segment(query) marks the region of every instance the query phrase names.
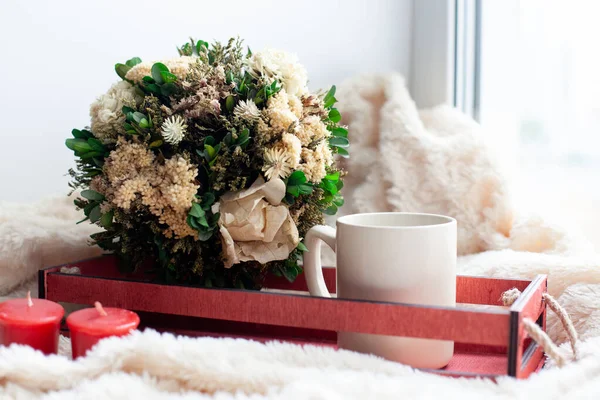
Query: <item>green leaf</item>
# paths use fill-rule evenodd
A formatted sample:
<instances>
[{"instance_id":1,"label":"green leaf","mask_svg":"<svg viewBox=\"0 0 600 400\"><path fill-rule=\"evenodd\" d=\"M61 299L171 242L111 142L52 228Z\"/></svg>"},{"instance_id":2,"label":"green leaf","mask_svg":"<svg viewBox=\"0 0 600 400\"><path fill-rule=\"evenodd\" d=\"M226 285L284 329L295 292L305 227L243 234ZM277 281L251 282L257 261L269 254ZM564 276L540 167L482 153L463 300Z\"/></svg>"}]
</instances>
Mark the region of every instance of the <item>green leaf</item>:
<instances>
[{"instance_id":1,"label":"green leaf","mask_svg":"<svg viewBox=\"0 0 600 400\"><path fill-rule=\"evenodd\" d=\"M87 141L88 143L94 151L104 152L106 150L101 141L97 139L93 138L89 138Z\"/></svg>"},{"instance_id":2,"label":"green leaf","mask_svg":"<svg viewBox=\"0 0 600 400\"><path fill-rule=\"evenodd\" d=\"M336 184L331 181L327 180L322 180L320 185L322 189L332 194L336 194L338 191Z\"/></svg>"},{"instance_id":3,"label":"green leaf","mask_svg":"<svg viewBox=\"0 0 600 400\"><path fill-rule=\"evenodd\" d=\"M330 121L334 123L337 123L341 121L341 115L339 111L335 108L332 108L330 111L328 116Z\"/></svg>"},{"instance_id":4,"label":"green leaf","mask_svg":"<svg viewBox=\"0 0 600 400\"><path fill-rule=\"evenodd\" d=\"M325 104L326 104L332 100L330 99L334 99L334 96L336 92L336 87L337 86L333 85L325 96L323 100Z\"/></svg>"},{"instance_id":5,"label":"green leaf","mask_svg":"<svg viewBox=\"0 0 600 400\"><path fill-rule=\"evenodd\" d=\"M335 205L338 207L342 207L344 205L344 201L343 197L339 196L338 196L334 198L333 203Z\"/></svg>"},{"instance_id":6,"label":"green leaf","mask_svg":"<svg viewBox=\"0 0 600 400\"><path fill-rule=\"evenodd\" d=\"M159 84L164 84L165 82L162 76L162 72L169 72L169 70L167 66L162 63L155 63L151 68L151 75L154 80Z\"/></svg>"},{"instance_id":7,"label":"green leaf","mask_svg":"<svg viewBox=\"0 0 600 400\"><path fill-rule=\"evenodd\" d=\"M73 137L76 138L87 138L87 135L83 132L77 129L73 129L72 132Z\"/></svg>"},{"instance_id":8,"label":"green leaf","mask_svg":"<svg viewBox=\"0 0 600 400\"><path fill-rule=\"evenodd\" d=\"M337 101L338 100L334 97L332 97L328 99L327 102L324 103L324 107L327 108L329 108L333 106Z\"/></svg>"},{"instance_id":9,"label":"green leaf","mask_svg":"<svg viewBox=\"0 0 600 400\"><path fill-rule=\"evenodd\" d=\"M342 127L336 127L331 130L333 136L339 137L343 137L347 138L348 136L348 130Z\"/></svg>"},{"instance_id":10,"label":"green leaf","mask_svg":"<svg viewBox=\"0 0 600 400\"><path fill-rule=\"evenodd\" d=\"M213 216L211 218L211 226L216 226L218 221L220 217L220 213L215 213L217 214L213 214Z\"/></svg>"},{"instance_id":11,"label":"green leaf","mask_svg":"<svg viewBox=\"0 0 600 400\"><path fill-rule=\"evenodd\" d=\"M149 121L145 118L142 118L139 123L139 127L145 129L149 127L150 127L150 125Z\"/></svg>"},{"instance_id":12,"label":"green leaf","mask_svg":"<svg viewBox=\"0 0 600 400\"><path fill-rule=\"evenodd\" d=\"M249 140L249 130L247 129L245 129L239 134L238 139L238 143L240 142L247 141L248 138Z\"/></svg>"},{"instance_id":13,"label":"green leaf","mask_svg":"<svg viewBox=\"0 0 600 400\"><path fill-rule=\"evenodd\" d=\"M199 231L198 234L198 239L201 241L206 241L212 237L213 233L212 229L208 231Z\"/></svg>"},{"instance_id":14,"label":"green leaf","mask_svg":"<svg viewBox=\"0 0 600 400\"><path fill-rule=\"evenodd\" d=\"M226 104L226 109L230 112L232 112L235 106L235 101L234 97L230 95L226 99L225 106Z\"/></svg>"},{"instance_id":15,"label":"green leaf","mask_svg":"<svg viewBox=\"0 0 600 400\"><path fill-rule=\"evenodd\" d=\"M340 147L336 147L337 151L337 155L338 153L341 157L348 158L349 156L349 152L345 149Z\"/></svg>"},{"instance_id":16,"label":"green leaf","mask_svg":"<svg viewBox=\"0 0 600 400\"><path fill-rule=\"evenodd\" d=\"M211 192L207 192L202 195L201 199L201 203L202 208L206 210L208 208L213 204L215 200L215 194Z\"/></svg>"},{"instance_id":17,"label":"green leaf","mask_svg":"<svg viewBox=\"0 0 600 400\"><path fill-rule=\"evenodd\" d=\"M346 148L349 147L349 141L348 139L344 137L333 136L329 138L329 143L333 146Z\"/></svg>"},{"instance_id":18,"label":"green leaf","mask_svg":"<svg viewBox=\"0 0 600 400\"><path fill-rule=\"evenodd\" d=\"M156 95L161 94L161 87L156 84L152 83L154 84L148 84L144 87L151 93L156 94Z\"/></svg>"},{"instance_id":19,"label":"green leaf","mask_svg":"<svg viewBox=\"0 0 600 400\"><path fill-rule=\"evenodd\" d=\"M132 67L142 62L142 60L138 57L134 57L128 60L127 60L125 64L130 67Z\"/></svg>"},{"instance_id":20,"label":"green leaf","mask_svg":"<svg viewBox=\"0 0 600 400\"><path fill-rule=\"evenodd\" d=\"M172 95L177 92L178 88L177 87L174 83L169 82L164 84L160 87L160 92L162 95L167 97Z\"/></svg>"},{"instance_id":21,"label":"green leaf","mask_svg":"<svg viewBox=\"0 0 600 400\"><path fill-rule=\"evenodd\" d=\"M228 70L226 74L226 84L230 84L234 79L234 76L231 70Z\"/></svg>"},{"instance_id":22,"label":"green leaf","mask_svg":"<svg viewBox=\"0 0 600 400\"><path fill-rule=\"evenodd\" d=\"M289 193L286 193L284 200L287 204L291 205L295 204L295 199L293 195Z\"/></svg>"},{"instance_id":23,"label":"green leaf","mask_svg":"<svg viewBox=\"0 0 600 400\"><path fill-rule=\"evenodd\" d=\"M207 136L204 140L204 144L207 145L205 144L209 145L214 146L215 141L214 137L210 136Z\"/></svg>"},{"instance_id":24,"label":"green leaf","mask_svg":"<svg viewBox=\"0 0 600 400\"><path fill-rule=\"evenodd\" d=\"M151 84L156 83L152 77L148 76L144 76L142 79L142 80L144 83L148 83Z\"/></svg>"},{"instance_id":25,"label":"green leaf","mask_svg":"<svg viewBox=\"0 0 600 400\"><path fill-rule=\"evenodd\" d=\"M286 190L287 192L288 193L295 197L298 197L300 194L300 190L299 186L293 185L295 186L287 186Z\"/></svg>"},{"instance_id":26,"label":"green leaf","mask_svg":"<svg viewBox=\"0 0 600 400\"><path fill-rule=\"evenodd\" d=\"M127 73L131 68L132 67L121 63L117 63L115 66L115 70L117 74L120 78L124 80L126 79L125 77Z\"/></svg>"},{"instance_id":27,"label":"green leaf","mask_svg":"<svg viewBox=\"0 0 600 400\"><path fill-rule=\"evenodd\" d=\"M111 227L112 225L113 220L114 212L115 211L111 210L110 211L102 215L100 219L100 225L105 228L107 229Z\"/></svg>"},{"instance_id":28,"label":"green leaf","mask_svg":"<svg viewBox=\"0 0 600 400\"><path fill-rule=\"evenodd\" d=\"M289 176L287 184L290 185L294 186L306 183L307 179L303 171L300 170L296 170L298 171L295 171Z\"/></svg>"},{"instance_id":29,"label":"green leaf","mask_svg":"<svg viewBox=\"0 0 600 400\"><path fill-rule=\"evenodd\" d=\"M303 242L299 242L297 248L298 249L303 252L307 252L309 251L308 249Z\"/></svg>"},{"instance_id":30,"label":"green leaf","mask_svg":"<svg viewBox=\"0 0 600 400\"><path fill-rule=\"evenodd\" d=\"M199 224L197 223L197 219L193 217L190 215L189 214L186 220L189 226L195 230L200 230L201 228Z\"/></svg>"},{"instance_id":31,"label":"green leaf","mask_svg":"<svg viewBox=\"0 0 600 400\"><path fill-rule=\"evenodd\" d=\"M159 139L150 143L149 148L157 148L163 145L163 140Z\"/></svg>"},{"instance_id":32,"label":"green leaf","mask_svg":"<svg viewBox=\"0 0 600 400\"><path fill-rule=\"evenodd\" d=\"M90 189L86 190L81 191L81 196L89 200L94 201L100 201L104 200L104 196L102 194Z\"/></svg>"},{"instance_id":33,"label":"green leaf","mask_svg":"<svg viewBox=\"0 0 600 400\"><path fill-rule=\"evenodd\" d=\"M133 116L134 121L139 124L143 119L146 119L146 117L145 115L137 111L132 114Z\"/></svg>"},{"instance_id":34,"label":"green leaf","mask_svg":"<svg viewBox=\"0 0 600 400\"><path fill-rule=\"evenodd\" d=\"M305 195L311 194L313 190L313 186L311 185L306 184L302 184L298 186L300 194Z\"/></svg>"},{"instance_id":35,"label":"green leaf","mask_svg":"<svg viewBox=\"0 0 600 400\"><path fill-rule=\"evenodd\" d=\"M298 269L293 266L290 267L286 265L286 266L282 268L282 272L285 278L290 282L294 282L294 281L298 275L301 270Z\"/></svg>"},{"instance_id":36,"label":"green leaf","mask_svg":"<svg viewBox=\"0 0 600 400\"><path fill-rule=\"evenodd\" d=\"M133 113L136 111L132 108L127 106L123 106L121 111L122 111L123 114L127 116L129 113Z\"/></svg>"},{"instance_id":37,"label":"green leaf","mask_svg":"<svg viewBox=\"0 0 600 400\"><path fill-rule=\"evenodd\" d=\"M205 216L203 216L197 219L197 220L200 225L206 228L210 228L210 227L207 220Z\"/></svg>"},{"instance_id":38,"label":"green leaf","mask_svg":"<svg viewBox=\"0 0 600 400\"><path fill-rule=\"evenodd\" d=\"M181 56L182 55L191 56L193 53L190 43L186 43L179 49L178 50Z\"/></svg>"},{"instance_id":39,"label":"green leaf","mask_svg":"<svg viewBox=\"0 0 600 400\"><path fill-rule=\"evenodd\" d=\"M99 205L98 205L92 209L89 215L90 221L91 223L95 223L100 220L101 216L102 216Z\"/></svg>"},{"instance_id":40,"label":"green leaf","mask_svg":"<svg viewBox=\"0 0 600 400\"><path fill-rule=\"evenodd\" d=\"M103 156L104 154L104 152L93 151L89 151L80 155L80 158L83 159L89 159L95 157Z\"/></svg>"},{"instance_id":41,"label":"green leaf","mask_svg":"<svg viewBox=\"0 0 600 400\"><path fill-rule=\"evenodd\" d=\"M177 76L167 71L161 71L160 73L162 78L165 83L171 83L177 81Z\"/></svg>"},{"instance_id":42,"label":"green leaf","mask_svg":"<svg viewBox=\"0 0 600 400\"><path fill-rule=\"evenodd\" d=\"M338 211L338 207L335 205L331 205L331 206L324 210L323 212L327 215L335 215Z\"/></svg>"},{"instance_id":43,"label":"green leaf","mask_svg":"<svg viewBox=\"0 0 600 400\"><path fill-rule=\"evenodd\" d=\"M336 182L338 181L340 176L340 172L338 171L334 172L336 173L326 175L324 179L331 181L335 181Z\"/></svg>"},{"instance_id":44,"label":"green leaf","mask_svg":"<svg viewBox=\"0 0 600 400\"><path fill-rule=\"evenodd\" d=\"M200 54L206 50L208 50L209 45L208 42L202 40L198 40L196 44L196 50L198 54ZM202 49L204 48L205 50Z\"/></svg>"},{"instance_id":45,"label":"green leaf","mask_svg":"<svg viewBox=\"0 0 600 400\"><path fill-rule=\"evenodd\" d=\"M189 214L190 215L196 218L206 217L205 216L205 212L201 205L197 203L194 203L191 208Z\"/></svg>"},{"instance_id":46,"label":"green leaf","mask_svg":"<svg viewBox=\"0 0 600 400\"><path fill-rule=\"evenodd\" d=\"M84 214L88 217L93 208L94 208L99 204L96 202L90 202L83 208Z\"/></svg>"},{"instance_id":47,"label":"green leaf","mask_svg":"<svg viewBox=\"0 0 600 400\"><path fill-rule=\"evenodd\" d=\"M211 146L206 144L204 145L206 153L208 156L208 161L210 161L215 158L216 154L217 154L216 149Z\"/></svg>"},{"instance_id":48,"label":"green leaf","mask_svg":"<svg viewBox=\"0 0 600 400\"><path fill-rule=\"evenodd\" d=\"M76 139L72 138L74 139L66 139L65 143L68 148L76 152L82 153L86 153L92 151L92 148L90 144L84 139Z\"/></svg>"}]
</instances>

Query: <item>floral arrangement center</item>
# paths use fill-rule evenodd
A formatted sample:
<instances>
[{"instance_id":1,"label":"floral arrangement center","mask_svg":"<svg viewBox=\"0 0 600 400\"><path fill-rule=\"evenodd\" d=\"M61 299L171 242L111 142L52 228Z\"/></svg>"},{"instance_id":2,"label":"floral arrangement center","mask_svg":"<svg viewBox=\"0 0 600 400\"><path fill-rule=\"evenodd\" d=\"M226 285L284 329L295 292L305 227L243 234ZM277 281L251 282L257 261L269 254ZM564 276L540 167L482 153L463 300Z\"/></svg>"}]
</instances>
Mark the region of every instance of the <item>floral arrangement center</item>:
<instances>
[{"instance_id":1,"label":"floral arrangement center","mask_svg":"<svg viewBox=\"0 0 600 400\"><path fill-rule=\"evenodd\" d=\"M76 157L76 168L70 171L72 188L82 190L75 204L90 222L103 229L92 236L94 243L116 255L123 270L132 271L151 261L157 278L167 283L181 282L196 285L257 289L267 274L272 273L293 280L301 271L298 261L305 249L301 239L312 226L323 223L323 213L334 215L343 203L341 193L343 172L336 166L336 156L348 157L348 130L340 124L341 116L335 106L335 85L328 92L310 93L305 69L292 54L271 49L254 53L244 48L240 39L230 39L226 44L192 40L179 48L179 57L147 64L137 57L115 65L120 80L90 106L91 125L85 129L74 129L66 144Z\"/></svg>"}]
</instances>

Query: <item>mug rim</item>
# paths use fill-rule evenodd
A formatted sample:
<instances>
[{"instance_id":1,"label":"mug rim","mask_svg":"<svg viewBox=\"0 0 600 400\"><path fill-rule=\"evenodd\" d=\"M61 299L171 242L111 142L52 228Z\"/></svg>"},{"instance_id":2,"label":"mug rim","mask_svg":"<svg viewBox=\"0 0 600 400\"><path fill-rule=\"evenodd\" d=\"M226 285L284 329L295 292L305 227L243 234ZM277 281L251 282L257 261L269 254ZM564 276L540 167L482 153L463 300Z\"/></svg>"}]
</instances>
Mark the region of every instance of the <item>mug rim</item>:
<instances>
[{"instance_id":1,"label":"mug rim","mask_svg":"<svg viewBox=\"0 0 600 400\"><path fill-rule=\"evenodd\" d=\"M445 215L428 213L400 212L375 212L373 213L358 213L345 215L336 219L336 225L340 225L349 227L360 228L385 229L399 230L406 229L433 229L450 225L453 225L457 223L456 219ZM348 222L346 220L353 217L368 216L379 216L381 215L392 215L419 216L432 217L440 219L439 223L416 225L401 226L365 224Z\"/></svg>"}]
</instances>

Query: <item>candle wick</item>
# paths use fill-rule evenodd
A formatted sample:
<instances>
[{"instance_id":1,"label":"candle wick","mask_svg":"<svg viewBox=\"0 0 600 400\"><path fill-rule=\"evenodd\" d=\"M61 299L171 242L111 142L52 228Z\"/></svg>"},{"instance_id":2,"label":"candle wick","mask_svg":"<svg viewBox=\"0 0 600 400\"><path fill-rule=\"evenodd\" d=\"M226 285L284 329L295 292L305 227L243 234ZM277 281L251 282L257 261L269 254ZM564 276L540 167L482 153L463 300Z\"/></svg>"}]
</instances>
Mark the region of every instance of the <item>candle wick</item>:
<instances>
[{"instance_id":1,"label":"candle wick","mask_svg":"<svg viewBox=\"0 0 600 400\"><path fill-rule=\"evenodd\" d=\"M32 307L33 306L33 302L31 298L31 291L28 291L27 294L27 302L29 307Z\"/></svg>"},{"instance_id":2,"label":"candle wick","mask_svg":"<svg viewBox=\"0 0 600 400\"><path fill-rule=\"evenodd\" d=\"M98 312L101 316L106 316L108 315L106 311L104 309L101 303L97 301L94 304L95 307Z\"/></svg>"}]
</instances>

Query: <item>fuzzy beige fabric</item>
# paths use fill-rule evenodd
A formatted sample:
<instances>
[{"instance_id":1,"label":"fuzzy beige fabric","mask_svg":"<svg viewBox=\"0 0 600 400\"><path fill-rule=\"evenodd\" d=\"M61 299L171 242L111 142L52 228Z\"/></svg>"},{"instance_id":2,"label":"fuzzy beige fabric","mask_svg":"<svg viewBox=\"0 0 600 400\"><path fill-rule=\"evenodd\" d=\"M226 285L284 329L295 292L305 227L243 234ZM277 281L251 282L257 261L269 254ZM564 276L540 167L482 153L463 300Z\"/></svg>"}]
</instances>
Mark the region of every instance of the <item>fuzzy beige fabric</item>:
<instances>
[{"instance_id":1,"label":"fuzzy beige fabric","mask_svg":"<svg viewBox=\"0 0 600 400\"><path fill-rule=\"evenodd\" d=\"M512 205L510 189L485 139L486 135L477 123L457 110L445 105L426 110L418 110L407 89L403 78L398 74L358 76L344 83L338 91L339 107L350 132L351 156L344 165L348 171L344 191L347 203L343 213L394 211L435 213L454 217L458 222L458 253L464 255L490 250L508 249L547 253L590 252L591 246L584 241L574 238L538 217L520 215Z\"/></svg>"},{"instance_id":2,"label":"fuzzy beige fabric","mask_svg":"<svg viewBox=\"0 0 600 400\"><path fill-rule=\"evenodd\" d=\"M35 277L38 270L46 267L58 265L79 259L90 258L101 254L100 248L88 246L89 235L100 230L99 228L86 222L78 225L74 223L82 218L82 213L75 210L72 197L61 196L53 198L47 198L31 204L18 204L7 202L0 202L0 297L8 294L21 286L21 293L30 290L37 294L37 286L35 282Z\"/></svg>"},{"instance_id":3,"label":"fuzzy beige fabric","mask_svg":"<svg viewBox=\"0 0 600 400\"><path fill-rule=\"evenodd\" d=\"M489 380L457 379L431 375L372 356L314 346L301 346L275 342L264 344L244 340L176 337L147 330L124 338L112 338L102 341L84 358L73 361L64 356L47 357L24 346L0 347L0 399L7 399L206 399L399 399L516 399L596 399L600 393L600 337L580 345L581 360L561 368L548 369L526 381L516 381L510 378L500 378L496 384Z\"/></svg>"}]
</instances>

